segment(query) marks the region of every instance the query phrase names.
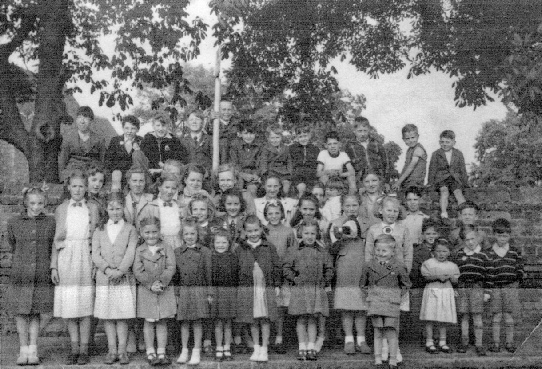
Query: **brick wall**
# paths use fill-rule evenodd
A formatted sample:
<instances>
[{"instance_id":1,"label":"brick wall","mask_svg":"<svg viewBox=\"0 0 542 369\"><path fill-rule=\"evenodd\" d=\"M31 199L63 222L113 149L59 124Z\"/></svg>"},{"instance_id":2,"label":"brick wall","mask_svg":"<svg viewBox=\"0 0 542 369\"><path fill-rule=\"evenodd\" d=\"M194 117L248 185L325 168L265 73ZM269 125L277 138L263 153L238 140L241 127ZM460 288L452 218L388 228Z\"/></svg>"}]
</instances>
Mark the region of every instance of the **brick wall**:
<instances>
[{"instance_id":1,"label":"brick wall","mask_svg":"<svg viewBox=\"0 0 542 369\"><path fill-rule=\"evenodd\" d=\"M520 292L520 297L522 306L521 317L518 321L518 340L523 340L539 322L542 310L542 224L541 220L542 202L542 188L525 188L511 189L503 187L493 187L495 188L475 189L467 190L466 197L478 203L481 209L480 216L481 226L486 228L487 233L491 234L490 225L493 220L499 217L504 217L511 220L513 228L513 243L522 249L525 258L527 277ZM21 211L20 194L21 185L6 185L0 195L0 237L3 237L8 219ZM2 238L0 245L0 306L3 306L2 299L8 280L11 263L11 255L5 247L5 243ZM424 197L423 206L426 212L438 214L438 193L431 193ZM5 312L0 308L0 334L16 332L13 320L6 316ZM59 185L53 185L50 192L48 209L51 213L60 200L62 189ZM58 334L63 332L63 326L57 322L48 328L48 334ZM490 326L489 317L486 313L485 322L486 327ZM455 216L455 211L451 210L450 216ZM454 208L456 204L452 203L450 207Z\"/></svg>"}]
</instances>

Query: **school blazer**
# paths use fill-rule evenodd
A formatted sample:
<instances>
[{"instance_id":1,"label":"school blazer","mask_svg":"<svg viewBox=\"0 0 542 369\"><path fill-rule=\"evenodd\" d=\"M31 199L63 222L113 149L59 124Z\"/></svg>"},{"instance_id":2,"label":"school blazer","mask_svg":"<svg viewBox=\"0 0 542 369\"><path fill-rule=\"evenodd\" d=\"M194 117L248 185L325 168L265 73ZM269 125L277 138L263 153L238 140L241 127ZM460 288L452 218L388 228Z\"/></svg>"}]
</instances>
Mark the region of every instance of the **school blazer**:
<instances>
[{"instance_id":1,"label":"school blazer","mask_svg":"<svg viewBox=\"0 0 542 369\"><path fill-rule=\"evenodd\" d=\"M85 151L80 144L79 134L77 129L72 129L62 137L62 141L61 148L58 159L59 173L66 169L66 167L72 157L76 160L84 162L93 162L91 161L103 162L105 157L106 148L104 139L93 131L90 131L89 138L90 143L88 151Z\"/></svg>"},{"instance_id":2,"label":"school blazer","mask_svg":"<svg viewBox=\"0 0 542 369\"><path fill-rule=\"evenodd\" d=\"M437 150L433 153L430 161L428 179L428 184L433 185L445 180L450 177L454 178L462 187L467 187L468 179L465 162L463 155L459 150L452 148L452 155L450 164L447 162L444 150L440 149Z\"/></svg>"}]
</instances>

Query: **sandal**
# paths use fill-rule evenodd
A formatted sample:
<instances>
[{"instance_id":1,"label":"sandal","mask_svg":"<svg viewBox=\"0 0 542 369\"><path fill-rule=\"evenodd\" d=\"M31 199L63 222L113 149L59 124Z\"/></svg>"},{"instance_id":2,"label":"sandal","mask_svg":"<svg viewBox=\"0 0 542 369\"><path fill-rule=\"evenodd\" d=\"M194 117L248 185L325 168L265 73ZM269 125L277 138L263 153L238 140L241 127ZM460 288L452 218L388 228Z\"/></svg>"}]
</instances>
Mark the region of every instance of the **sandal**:
<instances>
[{"instance_id":1,"label":"sandal","mask_svg":"<svg viewBox=\"0 0 542 369\"><path fill-rule=\"evenodd\" d=\"M438 354L438 351L434 344L433 344L429 346L426 346L425 348L426 352L430 353L431 354Z\"/></svg>"},{"instance_id":2,"label":"sandal","mask_svg":"<svg viewBox=\"0 0 542 369\"><path fill-rule=\"evenodd\" d=\"M155 353L151 353L147 355L147 360L150 365L153 366L157 365L158 361L157 355Z\"/></svg>"},{"instance_id":3,"label":"sandal","mask_svg":"<svg viewBox=\"0 0 542 369\"><path fill-rule=\"evenodd\" d=\"M450 353L451 351L450 347L449 346L445 344L446 345L439 345L438 349L442 352L445 353Z\"/></svg>"},{"instance_id":4,"label":"sandal","mask_svg":"<svg viewBox=\"0 0 542 369\"><path fill-rule=\"evenodd\" d=\"M233 360L233 358L230 350L224 350L223 352L223 356L224 360L229 361Z\"/></svg>"},{"instance_id":5,"label":"sandal","mask_svg":"<svg viewBox=\"0 0 542 369\"><path fill-rule=\"evenodd\" d=\"M311 350L307 350L306 355L306 360L311 361L316 361L317 359L317 355L315 350L313 349Z\"/></svg>"},{"instance_id":6,"label":"sandal","mask_svg":"<svg viewBox=\"0 0 542 369\"><path fill-rule=\"evenodd\" d=\"M307 351L305 350L299 350L298 353L297 360L303 361L307 360Z\"/></svg>"},{"instance_id":7,"label":"sandal","mask_svg":"<svg viewBox=\"0 0 542 369\"><path fill-rule=\"evenodd\" d=\"M224 351L222 350L216 349L215 354L215 360L218 361L222 361L224 358Z\"/></svg>"},{"instance_id":8,"label":"sandal","mask_svg":"<svg viewBox=\"0 0 542 369\"><path fill-rule=\"evenodd\" d=\"M517 350L517 347L512 343L506 343L505 346L505 348L508 352L513 353Z\"/></svg>"}]
</instances>

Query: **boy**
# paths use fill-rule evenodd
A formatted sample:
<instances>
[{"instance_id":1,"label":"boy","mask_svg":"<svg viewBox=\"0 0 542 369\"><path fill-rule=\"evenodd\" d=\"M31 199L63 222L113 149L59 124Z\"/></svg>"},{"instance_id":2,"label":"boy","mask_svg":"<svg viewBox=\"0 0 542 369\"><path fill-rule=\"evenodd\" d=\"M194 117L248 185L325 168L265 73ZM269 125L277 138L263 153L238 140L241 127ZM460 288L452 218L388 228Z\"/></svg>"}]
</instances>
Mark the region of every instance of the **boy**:
<instances>
[{"instance_id":1,"label":"boy","mask_svg":"<svg viewBox=\"0 0 542 369\"><path fill-rule=\"evenodd\" d=\"M520 251L509 244L511 232L510 221L500 218L493 222L492 227L496 242L487 253L489 260L489 273L492 283L491 311L493 315L492 322L492 328L493 342L490 346L489 350L493 352L500 352L500 333L502 316L504 315L506 334L505 350L512 353L517 349L514 343L514 321L513 314L520 311L519 302L518 288L524 276L523 261Z\"/></svg>"},{"instance_id":2,"label":"boy","mask_svg":"<svg viewBox=\"0 0 542 369\"><path fill-rule=\"evenodd\" d=\"M320 151L318 147L310 143L312 132L311 128L308 124L302 126L297 129L297 142L294 143L289 147L292 160L293 169L292 180L293 184L297 189L299 197L300 197L311 187L317 182L316 172L318 164L317 159Z\"/></svg>"},{"instance_id":3,"label":"boy","mask_svg":"<svg viewBox=\"0 0 542 369\"><path fill-rule=\"evenodd\" d=\"M471 225L478 228L478 215L479 209L478 205L473 202L469 200L464 202L458 206L458 220L460 221L460 225L456 228L450 232L449 237L448 237L452 246L454 252L455 252L462 247L462 241L460 235L461 224ZM488 235L482 229L477 229L478 233L480 237L481 241L482 250L487 250L491 247L491 243L489 242Z\"/></svg>"},{"instance_id":4,"label":"boy","mask_svg":"<svg viewBox=\"0 0 542 369\"><path fill-rule=\"evenodd\" d=\"M355 171L350 160L350 157L344 152L340 150L340 139L336 131L330 131L325 136L325 144L326 150L321 150L317 158L318 165L317 168L317 176L324 185L325 185L332 176L336 176L347 179L349 187L349 194L356 194L356 188ZM345 167L347 171L343 171Z\"/></svg>"},{"instance_id":5,"label":"boy","mask_svg":"<svg viewBox=\"0 0 542 369\"><path fill-rule=\"evenodd\" d=\"M417 244L421 242L422 228L422 223L424 219L429 218L429 216L423 213L419 208L420 200L422 195L420 187L411 186L406 189L406 215L403 221L404 226L409 229L409 234L410 240L412 244Z\"/></svg>"},{"instance_id":6,"label":"boy","mask_svg":"<svg viewBox=\"0 0 542 369\"><path fill-rule=\"evenodd\" d=\"M353 125L356 140L348 143L345 148L345 151L352 161L352 164L356 174L356 179L360 187L362 179L368 171L373 171L383 180L383 184L388 184L390 177L390 171L387 153L382 144L370 137L371 126L368 119L360 116L355 118Z\"/></svg>"},{"instance_id":7,"label":"boy","mask_svg":"<svg viewBox=\"0 0 542 369\"><path fill-rule=\"evenodd\" d=\"M253 120L246 119L240 122L240 130L241 138L236 139L233 143L231 143L229 155L232 164L236 166L240 172L239 175L240 180L239 186L242 188L246 187L247 190L251 193L252 197L256 197L257 185L262 181L258 174L259 170L258 165L260 161L261 151L261 144L255 140L256 138L256 130Z\"/></svg>"},{"instance_id":8,"label":"boy","mask_svg":"<svg viewBox=\"0 0 542 369\"><path fill-rule=\"evenodd\" d=\"M141 144L141 149L149 161L149 171L154 174L160 173L163 168L165 162L170 159L177 160L184 164L187 163L186 159L188 156L186 149L181 145L180 141L169 132L169 124L162 116L155 116L150 119L153 128L153 132L150 132L145 135Z\"/></svg>"},{"instance_id":9,"label":"boy","mask_svg":"<svg viewBox=\"0 0 542 369\"><path fill-rule=\"evenodd\" d=\"M455 133L450 130L446 130L441 133L439 143L441 148L435 151L432 155L429 167L428 184L434 187L438 191L440 191L440 196L441 218L448 218L447 207L448 206L449 192L453 193L459 205L466 201L462 191L467 185L468 180L464 158L462 153L453 147L455 144Z\"/></svg>"},{"instance_id":10,"label":"boy","mask_svg":"<svg viewBox=\"0 0 542 369\"><path fill-rule=\"evenodd\" d=\"M214 109L211 113L211 119L206 130L212 138L213 128L213 119L220 118L219 133L220 159L220 163L228 163L231 159L229 156L231 145L238 137L240 131L239 122L234 115L235 111L234 107L231 101L223 98L220 102L218 116Z\"/></svg>"},{"instance_id":11,"label":"boy","mask_svg":"<svg viewBox=\"0 0 542 369\"><path fill-rule=\"evenodd\" d=\"M416 186L422 188L424 184L426 174L427 154L423 146L418 141L419 138L418 129L414 124L407 124L402 129L402 136L403 140L408 147L405 160L405 164L399 178L393 186L393 190L398 191L401 189L406 189L412 186Z\"/></svg>"},{"instance_id":12,"label":"boy","mask_svg":"<svg viewBox=\"0 0 542 369\"><path fill-rule=\"evenodd\" d=\"M482 319L483 307L484 302L488 301L490 297L488 289L491 285L488 272L490 266L488 257L482 250L480 244L480 238L476 228L471 225L463 225L460 233L465 245L456 255L453 261L458 265L460 273L458 284L458 294L457 311L461 318L461 343L457 348L457 353L466 353L469 341L469 319L471 315L473 320L475 340L476 352L479 356L486 356L485 349L482 344L483 336L483 323Z\"/></svg>"},{"instance_id":13,"label":"boy","mask_svg":"<svg viewBox=\"0 0 542 369\"><path fill-rule=\"evenodd\" d=\"M389 368L397 368L398 336L400 310L399 303L407 293L411 285L406 266L394 258L395 238L388 234L382 234L376 237L374 245L374 259L364 264L360 285L368 303L368 315L372 317L372 322L374 329L374 352L376 365L382 365L382 339L387 338L390 352Z\"/></svg>"},{"instance_id":14,"label":"boy","mask_svg":"<svg viewBox=\"0 0 542 369\"><path fill-rule=\"evenodd\" d=\"M289 147L283 144L282 139L282 128L278 125L273 125L267 128L266 133L268 142L262 149L260 159L260 172L263 177L271 175L277 175L281 180L283 194L287 196L289 193L293 168L292 161L289 150Z\"/></svg>"},{"instance_id":15,"label":"boy","mask_svg":"<svg viewBox=\"0 0 542 369\"><path fill-rule=\"evenodd\" d=\"M183 135L180 139L181 145L185 148L188 153L188 164L197 164L203 166L208 172L211 168L212 164L212 141L211 137L203 132L203 127L204 117L202 111L194 111L189 114L187 122L189 130L189 133Z\"/></svg>"},{"instance_id":16,"label":"boy","mask_svg":"<svg viewBox=\"0 0 542 369\"><path fill-rule=\"evenodd\" d=\"M66 180L71 172L78 169L84 172L90 164L100 164L104 162L106 148L104 139L100 137L94 132L89 129L94 120L94 114L91 108L87 106L83 106L78 109L75 120L76 126L75 130L70 130L63 138L59 155L58 160L59 178L62 183Z\"/></svg>"},{"instance_id":17,"label":"boy","mask_svg":"<svg viewBox=\"0 0 542 369\"><path fill-rule=\"evenodd\" d=\"M226 213L221 213L219 210L219 206L220 198L225 191L232 188L237 188L239 180L238 181L239 176L237 172L236 167L231 164L221 164L217 170L218 182L219 190L215 192L215 196L213 198L213 203L215 206L215 217L223 216ZM245 202L246 207L245 212L247 215L256 214L256 209L254 203L254 197L248 190L242 190L241 194Z\"/></svg>"}]
</instances>

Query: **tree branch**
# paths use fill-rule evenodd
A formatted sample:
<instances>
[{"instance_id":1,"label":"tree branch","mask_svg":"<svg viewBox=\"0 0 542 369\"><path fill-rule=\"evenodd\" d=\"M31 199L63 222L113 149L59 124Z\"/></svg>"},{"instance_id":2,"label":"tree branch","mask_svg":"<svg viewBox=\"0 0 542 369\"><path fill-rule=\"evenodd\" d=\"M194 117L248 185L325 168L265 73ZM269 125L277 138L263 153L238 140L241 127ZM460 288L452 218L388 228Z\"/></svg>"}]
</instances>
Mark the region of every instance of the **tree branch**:
<instances>
[{"instance_id":1,"label":"tree branch","mask_svg":"<svg viewBox=\"0 0 542 369\"><path fill-rule=\"evenodd\" d=\"M7 43L0 46L0 58L8 60L6 59L22 44L27 37L29 33L33 30L37 17L37 13L35 7L30 7L23 11L22 10L21 19L21 24L15 35L11 41Z\"/></svg>"}]
</instances>

